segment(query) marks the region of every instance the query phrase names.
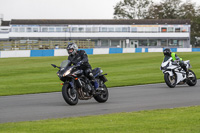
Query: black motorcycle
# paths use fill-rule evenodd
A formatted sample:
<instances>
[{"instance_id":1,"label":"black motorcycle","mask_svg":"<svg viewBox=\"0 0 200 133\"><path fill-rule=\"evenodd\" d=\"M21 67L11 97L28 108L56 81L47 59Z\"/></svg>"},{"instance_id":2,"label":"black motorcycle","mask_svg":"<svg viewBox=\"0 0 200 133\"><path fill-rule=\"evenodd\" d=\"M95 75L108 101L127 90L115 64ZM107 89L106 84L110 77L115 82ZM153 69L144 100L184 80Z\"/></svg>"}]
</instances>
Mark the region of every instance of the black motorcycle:
<instances>
[{"instance_id":1,"label":"black motorcycle","mask_svg":"<svg viewBox=\"0 0 200 133\"><path fill-rule=\"evenodd\" d=\"M96 80L99 84L99 88L96 90L94 90L94 87L93 82L88 79L84 74L83 70L81 70L79 66L74 65L72 66L68 66L69 60L66 60L62 62L60 67L57 66L53 64L50 64L55 68L59 68L57 74L61 81L65 82L61 84L63 85L62 89L62 95L65 101L70 105L75 105L78 103L78 99L83 100L87 100L92 98L93 97L97 102L102 103L107 101L109 95L108 90L105 84L104 84L107 80L105 76L106 74L102 74L103 72L100 68L96 68L92 70L92 72Z\"/></svg>"}]
</instances>

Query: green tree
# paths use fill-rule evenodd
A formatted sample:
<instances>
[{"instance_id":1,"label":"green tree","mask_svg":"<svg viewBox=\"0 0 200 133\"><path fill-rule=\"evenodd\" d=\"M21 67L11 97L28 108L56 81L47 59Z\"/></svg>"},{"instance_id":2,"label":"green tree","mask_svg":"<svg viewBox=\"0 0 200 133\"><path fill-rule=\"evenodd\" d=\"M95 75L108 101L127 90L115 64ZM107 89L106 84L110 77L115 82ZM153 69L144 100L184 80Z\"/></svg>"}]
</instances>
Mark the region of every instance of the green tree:
<instances>
[{"instance_id":1,"label":"green tree","mask_svg":"<svg viewBox=\"0 0 200 133\"><path fill-rule=\"evenodd\" d=\"M148 10L148 14L146 18L153 19L175 19L179 17L179 11L181 4L181 0L162 0L164 1L160 1L162 2L157 4L154 3L150 6Z\"/></svg>"},{"instance_id":2,"label":"green tree","mask_svg":"<svg viewBox=\"0 0 200 133\"><path fill-rule=\"evenodd\" d=\"M123 3L121 0L119 3L118 2L114 8L114 18L117 19L141 19L146 18L146 15L148 11L149 6L152 4L152 1L148 0L123 0Z\"/></svg>"}]
</instances>

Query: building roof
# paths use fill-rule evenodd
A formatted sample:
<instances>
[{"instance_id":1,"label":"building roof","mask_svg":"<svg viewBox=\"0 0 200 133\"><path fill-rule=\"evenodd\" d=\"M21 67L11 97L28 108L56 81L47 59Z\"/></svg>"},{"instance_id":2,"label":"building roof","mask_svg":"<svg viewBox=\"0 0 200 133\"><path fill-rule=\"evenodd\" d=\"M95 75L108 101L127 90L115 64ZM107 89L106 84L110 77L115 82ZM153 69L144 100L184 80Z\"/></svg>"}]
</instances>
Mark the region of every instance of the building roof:
<instances>
[{"instance_id":1,"label":"building roof","mask_svg":"<svg viewBox=\"0 0 200 133\"><path fill-rule=\"evenodd\" d=\"M9 26L10 25L10 21L2 21L1 26Z\"/></svg>"},{"instance_id":2,"label":"building roof","mask_svg":"<svg viewBox=\"0 0 200 133\"><path fill-rule=\"evenodd\" d=\"M144 24L191 24L191 21L188 19L12 19L10 24L14 24L18 25L20 24L29 25L46 24L44 25L57 24L75 25L97 25L101 24L108 25L123 25Z\"/></svg>"}]
</instances>

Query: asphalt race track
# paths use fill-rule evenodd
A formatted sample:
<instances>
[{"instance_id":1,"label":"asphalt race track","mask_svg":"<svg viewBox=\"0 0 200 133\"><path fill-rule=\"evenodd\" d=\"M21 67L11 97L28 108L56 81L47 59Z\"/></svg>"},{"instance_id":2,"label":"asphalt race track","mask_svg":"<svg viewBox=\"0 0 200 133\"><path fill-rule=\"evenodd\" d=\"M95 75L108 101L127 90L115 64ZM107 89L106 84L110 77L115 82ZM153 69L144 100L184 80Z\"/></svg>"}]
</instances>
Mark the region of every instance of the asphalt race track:
<instances>
[{"instance_id":1,"label":"asphalt race track","mask_svg":"<svg viewBox=\"0 0 200 133\"><path fill-rule=\"evenodd\" d=\"M75 106L70 106L64 102L64 100L62 97L61 92L52 93L32 94L26 95L4 96L0 96L0 123L10 122L38 120L52 118L57 118L70 117L91 115L95 115L112 113L121 112L129 112L143 110L147 110L165 108L170 108L187 106L200 105L200 80L198 80L197 86L191 87L184 85L180 85L175 88L168 88L165 83L155 84L142 85L121 87L109 88L110 97L106 103L97 103L94 99L85 101L79 99L79 103Z\"/></svg>"}]
</instances>

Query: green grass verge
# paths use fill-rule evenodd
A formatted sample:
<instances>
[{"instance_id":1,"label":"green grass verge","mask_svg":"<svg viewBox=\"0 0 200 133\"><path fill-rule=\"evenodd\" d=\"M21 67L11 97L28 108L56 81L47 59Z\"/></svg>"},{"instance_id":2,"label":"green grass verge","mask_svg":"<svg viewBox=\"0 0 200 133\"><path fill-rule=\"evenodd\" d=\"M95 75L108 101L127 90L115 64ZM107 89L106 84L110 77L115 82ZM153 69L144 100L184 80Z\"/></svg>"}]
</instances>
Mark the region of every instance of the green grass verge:
<instances>
[{"instance_id":1,"label":"green grass verge","mask_svg":"<svg viewBox=\"0 0 200 133\"><path fill-rule=\"evenodd\" d=\"M121 113L102 115L92 116L78 117L70 118L54 119L35 121L26 122L6 123L0 124L0 133L8 133L12 132L17 133L72 133L199 133L200 129L200 106L180 108L170 109L163 109L148 111L143 111L127 113Z\"/></svg>"},{"instance_id":2,"label":"green grass verge","mask_svg":"<svg viewBox=\"0 0 200 133\"><path fill-rule=\"evenodd\" d=\"M55 69L49 64L55 64L59 65L63 60L67 59L67 57L33 57L29 58L0 58L0 96L7 95L25 94L32 93L52 92L61 91L61 82L56 75L57 69ZM157 83L164 82L163 75L159 68L163 59L163 53L133 53L131 54L119 54L97 55L89 55L89 61L93 68L97 67L101 67L107 74L108 82L106 83L107 87L126 86L144 84ZM177 54L185 60L190 60L193 67L192 69L196 74L198 79L200 76L200 68L199 70L200 62L200 52L189 52L187 53L179 53Z\"/></svg>"}]
</instances>

